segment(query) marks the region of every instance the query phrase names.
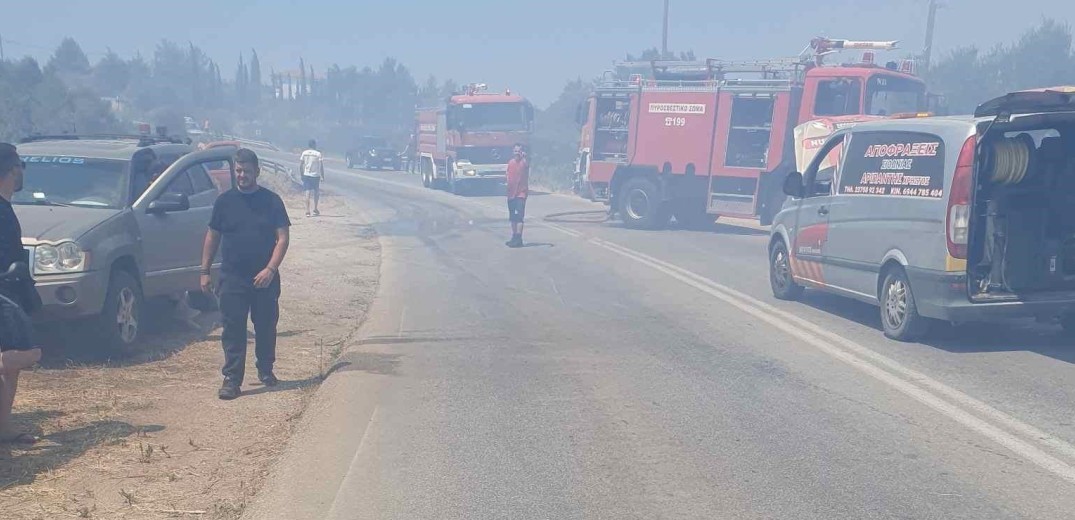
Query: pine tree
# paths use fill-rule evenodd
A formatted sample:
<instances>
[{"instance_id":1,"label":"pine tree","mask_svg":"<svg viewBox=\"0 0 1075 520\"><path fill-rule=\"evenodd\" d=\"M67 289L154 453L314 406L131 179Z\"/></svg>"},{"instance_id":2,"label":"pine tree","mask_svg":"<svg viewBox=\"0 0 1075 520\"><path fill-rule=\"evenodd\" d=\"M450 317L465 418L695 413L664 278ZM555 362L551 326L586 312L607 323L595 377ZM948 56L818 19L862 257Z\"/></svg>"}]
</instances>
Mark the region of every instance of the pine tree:
<instances>
[{"instance_id":1,"label":"pine tree","mask_svg":"<svg viewBox=\"0 0 1075 520\"><path fill-rule=\"evenodd\" d=\"M298 89L299 89L298 96L301 97L305 97L307 90L307 79L304 59L300 58L300 66L299 71L300 75Z\"/></svg>"},{"instance_id":2,"label":"pine tree","mask_svg":"<svg viewBox=\"0 0 1075 520\"><path fill-rule=\"evenodd\" d=\"M260 103L262 95L262 83L260 63L256 50L252 50L252 56L250 66L249 80L251 85L252 90L250 91L252 101L256 105Z\"/></svg>"}]
</instances>

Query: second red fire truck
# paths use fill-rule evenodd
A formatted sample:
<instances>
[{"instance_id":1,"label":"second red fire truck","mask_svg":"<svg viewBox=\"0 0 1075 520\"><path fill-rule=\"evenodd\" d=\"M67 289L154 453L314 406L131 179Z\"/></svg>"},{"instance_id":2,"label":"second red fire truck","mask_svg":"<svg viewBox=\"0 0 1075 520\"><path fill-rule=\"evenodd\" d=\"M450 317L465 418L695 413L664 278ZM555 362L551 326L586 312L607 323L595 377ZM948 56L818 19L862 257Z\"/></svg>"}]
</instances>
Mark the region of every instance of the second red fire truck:
<instances>
[{"instance_id":1,"label":"second red fire truck","mask_svg":"<svg viewBox=\"0 0 1075 520\"><path fill-rule=\"evenodd\" d=\"M875 51L895 49L896 42L855 41L818 38L811 42L810 52L794 59L735 61L709 59L702 62L651 62L652 77L629 73L631 64L620 64L620 74L607 75L580 110L581 136L575 189L591 200L607 202L629 227L656 229L664 226L672 218L687 226L703 224L719 216L757 218L767 226L783 204L782 181L796 166L796 158L809 143L795 143L795 128L810 121L825 120L831 127L872 118L925 111L928 103L924 81L914 75L914 61L906 60L875 64ZM849 49L864 50L861 62L836 65L824 64L824 57Z\"/></svg>"},{"instance_id":2,"label":"second red fire truck","mask_svg":"<svg viewBox=\"0 0 1075 520\"><path fill-rule=\"evenodd\" d=\"M507 165L512 156L513 144L528 145L533 123L533 107L525 98L510 92L489 93L484 84L466 85L462 93L450 97L443 106L418 109L416 115L416 136L419 168L425 187L445 189L458 193L473 185L504 183Z\"/></svg>"}]
</instances>

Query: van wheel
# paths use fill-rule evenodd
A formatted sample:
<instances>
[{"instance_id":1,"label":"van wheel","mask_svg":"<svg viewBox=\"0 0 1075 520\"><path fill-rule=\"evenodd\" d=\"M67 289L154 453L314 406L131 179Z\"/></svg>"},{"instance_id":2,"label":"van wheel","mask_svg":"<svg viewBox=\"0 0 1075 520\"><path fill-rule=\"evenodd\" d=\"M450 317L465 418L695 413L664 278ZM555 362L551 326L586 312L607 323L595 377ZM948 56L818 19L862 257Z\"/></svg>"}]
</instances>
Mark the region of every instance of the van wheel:
<instances>
[{"instance_id":1,"label":"van wheel","mask_svg":"<svg viewBox=\"0 0 1075 520\"><path fill-rule=\"evenodd\" d=\"M643 177L634 177L626 182L620 192L620 213L626 225L631 228L656 230L664 227L667 223L671 216L666 205L662 202L658 188L652 181Z\"/></svg>"},{"instance_id":2,"label":"van wheel","mask_svg":"<svg viewBox=\"0 0 1075 520\"><path fill-rule=\"evenodd\" d=\"M104 347L110 351L126 354L131 353L141 336L141 323L143 303L142 291L136 280L128 272L121 270L114 270L111 275L108 289L101 315L96 318L95 331L97 337Z\"/></svg>"},{"instance_id":3,"label":"van wheel","mask_svg":"<svg viewBox=\"0 0 1075 520\"><path fill-rule=\"evenodd\" d=\"M922 316L918 313L916 304L912 289L903 268L895 268L888 271L883 282L880 297L880 308L881 318L884 334L891 339L904 342L914 341L927 334L930 324L929 319Z\"/></svg>"},{"instance_id":4,"label":"van wheel","mask_svg":"<svg viewBox=\"0 0 1075 520\"><path fill-rule=\"evenodd\" d=\"M772 292L777 299L788 301L800 300L805 288L794 281L790 264L790 258L785 243L781 240L772 247L770 254L770 280Z\"/></svg>"}]
</instances>

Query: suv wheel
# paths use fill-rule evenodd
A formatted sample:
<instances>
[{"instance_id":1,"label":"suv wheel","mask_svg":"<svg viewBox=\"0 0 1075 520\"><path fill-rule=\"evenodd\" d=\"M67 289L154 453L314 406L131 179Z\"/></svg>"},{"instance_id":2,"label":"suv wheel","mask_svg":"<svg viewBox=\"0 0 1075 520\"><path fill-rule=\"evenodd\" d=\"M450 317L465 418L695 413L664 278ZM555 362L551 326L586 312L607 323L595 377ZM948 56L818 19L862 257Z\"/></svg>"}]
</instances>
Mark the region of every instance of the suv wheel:
<instances>
[{"instance_id":1,"label":"suv wheel","mask_svg":"<svg viewBox=\"0 0 1075 520\"><path fill-rule=\"evenodd\" d=\"M129 353L140 338L141 330L141 316L143 304L143 295L140 287L135 279L127 271L117 270L111 274L108 292L106 296L101 315L97 319L97 336L105 348L124 353Z\"/></svg>"},{"instance_id":2,"label":"suv wheel","mask_svg":"<svg viewBox=\"0 0 1075 520\"><path fill-rule=\"evenodd\" d=\"M880 311L882 324L885 335L894 340L906 342L917 340L927 333L930 325L929 319L922 316L918 313L916 303L911 287L903 268L894 268L887 271L881 288L880 301Z\"/></svg>"},{"instance_id":3,"label":"suv wheel","mask_svg":"<svg viewBox=\"0 0 1075 520\"><path fill-rule=\"evenodd\" d=\"M790 301L797 300L801 297L805 288L795 282L792 273L789 254L786 246L781 239L770 250L770 281L772 292L777 299Z\"/></svg>"}]
</instances>

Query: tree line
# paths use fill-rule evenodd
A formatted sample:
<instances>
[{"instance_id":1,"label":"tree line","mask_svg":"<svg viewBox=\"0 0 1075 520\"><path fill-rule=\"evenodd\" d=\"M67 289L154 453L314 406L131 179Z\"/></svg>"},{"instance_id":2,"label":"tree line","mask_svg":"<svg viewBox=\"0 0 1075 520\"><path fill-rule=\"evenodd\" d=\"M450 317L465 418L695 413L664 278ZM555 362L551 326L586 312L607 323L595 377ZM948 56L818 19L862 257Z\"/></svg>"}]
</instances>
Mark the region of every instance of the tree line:
<instances>
[{"instance_id":1,"label":"tree line","mask_svg":"<svg viewBox=\"0 0 1075 520\"><path fill-rule=\"evenodd\" d=\"M43 66L32 57L0 62L0 139L12 141L31 134L133 132L138 122L147 122L175 133L184 131L184 116L210 122L210 130L275 140L288 146L318 137L330 146L345 147L355 133L363 132L393 135L410 132L415 104L433 104L458 89L451 79L441 82L430 76L419 85L406 66L389 57L376 67L334 66L318 71L302 59L290 71L264 67L255 49L241 53L234 73L224 73L219 64L196 45L161 40L150 57L139 54L125 58L111 50L93 64L75 39L65 38Z\"/></svg>"},{"instance_id":2,"label":"tree line","mask_svg":"<svg viewBox=\"0 0 1075 520\"><path fill-rule=\"evenodd\" d=\"M460 87L452 79L439 80L431 76L420 82L405 65L390 57L375 66L335 65L319 70L302 60L288 68L264 67L255 49L240 52L235 72L225 74L218 63L193 43L159 42L151 56L123 57L111 50L93 64L74 38L65 38L43 66L30 57L0 62L0 139L10 141L35 133L133 132L135 122L144 121L182 131L184 115L209 121L211 130L268 140L287 147L302 146L309 138L317 138L328 151L343 151L361 134L381 134L402 142L413 128L414 106L437 104ZM924 73L931 92L944 95L951 113L970 113L978 103L1013 90L1075 83L1075 58L1070 25L1045 18L1014 42L985 49L972 46L958 48L941 57ZM550 106L536 109L532 151L535 175L543 184L558 188L569 186L576 156L579 131L575 122L576 106L586 98L597 78L576 78L566 83L560 95ZM624 54L627 60L694 59L693 51L664 54L651 47L636 55Z\"/></svg>"}]
</instances>

